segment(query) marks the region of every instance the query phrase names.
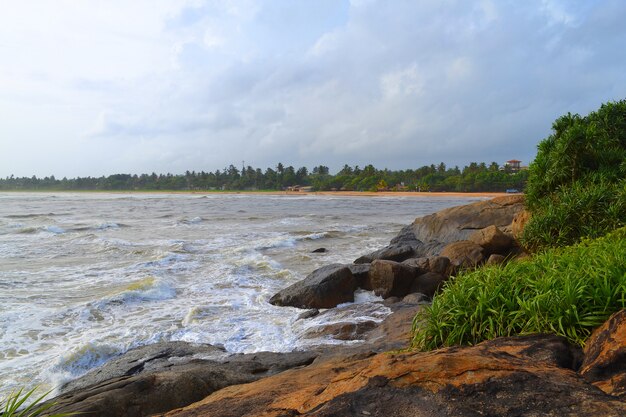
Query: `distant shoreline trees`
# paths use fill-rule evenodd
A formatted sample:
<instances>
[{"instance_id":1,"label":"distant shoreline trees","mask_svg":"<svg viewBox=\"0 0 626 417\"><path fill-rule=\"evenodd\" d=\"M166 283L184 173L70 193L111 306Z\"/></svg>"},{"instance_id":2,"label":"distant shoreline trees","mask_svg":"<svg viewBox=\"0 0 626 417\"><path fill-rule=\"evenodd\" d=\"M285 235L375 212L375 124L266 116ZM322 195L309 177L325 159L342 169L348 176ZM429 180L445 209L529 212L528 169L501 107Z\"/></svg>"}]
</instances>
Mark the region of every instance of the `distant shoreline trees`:
<instances>
[{"instance_id":1,"label":"distant shoreline trees","mask_svg":"<svg viewBox=\"0 0 626 417\"><path fill-rule=\"evenodd\" d=\"M249 166L238 169L232 164L222 170L211 172L187 171L183 174L115 174L111 176L66 178L58 179L53 176L43 178L10 176L0 180L0 190L71 191L196 191L229 190L247 191L262 190L281 190L298 185L310 187L317 191L343 190L348 191L375 191L383 189L397 191L495 192L511 189L524 190L528 175L528 171L512 172L506 168L502 169L495 161L490 164L472 162L461 170L459 167L447 168L443 162L438 165L425 166L415 169L398 170L378 169L370 164L363 167L346 165L334 175L330 174L329 167L322 165L316 166L310 171L305 167L296 168L279 163L275 168L260 169Z\"/></svg>"}]
</instances>

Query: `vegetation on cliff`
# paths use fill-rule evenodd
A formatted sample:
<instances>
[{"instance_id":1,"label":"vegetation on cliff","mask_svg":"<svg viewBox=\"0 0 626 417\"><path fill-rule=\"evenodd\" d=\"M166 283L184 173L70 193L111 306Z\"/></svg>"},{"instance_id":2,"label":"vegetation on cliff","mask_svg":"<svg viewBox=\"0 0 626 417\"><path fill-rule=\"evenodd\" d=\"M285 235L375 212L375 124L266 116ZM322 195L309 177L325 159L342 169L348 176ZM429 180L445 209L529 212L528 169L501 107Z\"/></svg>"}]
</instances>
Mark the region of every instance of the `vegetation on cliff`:
<instances>
[{"instance_id":1,"label":"vegetation on cliff","mask_svg":"<svg viewBox=\"0 0 626 417\"><path fill-rule=\"evenodd\" d=\"M422 309L415 318L413 343L415 347L428 350L443 346L473 344L496 337L536 333L552 333L563 336L574 343L582 345L593 329L603 323L612 313L626 307L626 228L621 228L601 238L585 240L574 246L548 249L530 259L511 262L503 266L484 267L461 275L450 281L434 299L431 305Z\"/></svg>"}]
</instances>

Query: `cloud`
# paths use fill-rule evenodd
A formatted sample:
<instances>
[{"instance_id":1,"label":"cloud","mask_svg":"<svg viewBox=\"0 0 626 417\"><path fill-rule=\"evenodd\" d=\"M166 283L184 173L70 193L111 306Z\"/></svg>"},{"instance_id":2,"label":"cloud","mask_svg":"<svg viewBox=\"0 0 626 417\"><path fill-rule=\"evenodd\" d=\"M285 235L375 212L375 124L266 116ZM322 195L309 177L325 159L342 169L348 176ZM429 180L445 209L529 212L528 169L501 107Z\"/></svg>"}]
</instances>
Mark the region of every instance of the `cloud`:
<instances>
[{"instance_id":1,"label":"cloud","mask_svg":"<svg viewBox=\"0 0 626 417\"><path fill-rule=\"evenodd\" d=\"M626 41L626 5L618 1L570 2L551 0L518 1L452 1L388 2L380 0L236 1L111 1L104 4L65 0L39 3L35 14L30 3L11 2L0 16L0 174L73 176L126 172L183 172L187 170L214 170L243 159L257 167L274 166L278 161L296 166L325 164L336 170L346 163L404 169L442 161L451 166L477 161L532 160L538 141L549 134L552 121L566 111L586 113L606 101L626 96L626 56L616 53Z\"/></svg>"}]
</instances>

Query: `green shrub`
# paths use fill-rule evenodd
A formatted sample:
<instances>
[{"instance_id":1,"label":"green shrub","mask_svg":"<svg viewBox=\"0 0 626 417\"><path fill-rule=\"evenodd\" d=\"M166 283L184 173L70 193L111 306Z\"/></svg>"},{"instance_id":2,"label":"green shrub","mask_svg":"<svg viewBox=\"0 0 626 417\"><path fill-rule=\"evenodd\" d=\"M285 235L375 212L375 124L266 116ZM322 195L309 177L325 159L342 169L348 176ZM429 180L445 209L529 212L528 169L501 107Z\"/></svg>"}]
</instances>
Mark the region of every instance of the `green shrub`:
<instances>
[{"instance_id":1,"label":"green shrub","mask_svg":"<svg viewBox=\"0 0 626 417\"><path fill-rule=\"evenodd\" d=\"M585 240L577 245L564 248L549 249L531 259L509 263L503 267L486 267L457 277L446 285L441 293L434 298L432 305L420 310L414 321L413 347L427 350L439 347L463 344L473 344L496 337L536 333L552 333L563 336L574 343L582 345L594 327L600 325L614 312L626 307L626 228L622 228L606 236L595 240Z\"/></svg>"},{"instance_id":2,"label":"green shrub","mask_svg":"<svg viewBox=\"0 0 626 417\"><path fill-rule=\"evenodd\" d=\"M569 114L556 120L553 126L554 133L539 144L536 159L531 163L526 193L526 204L532 216L522 235L522 243L527 249L536 250L546 247L572 244L584 237L600 236L626 224L626 181L626 99L618 102L604 104L596 111L584 117Z\"/></svg>"},{"instance_id":3,"label":"green shrub","mask_svg":"<svg viewBox=\"0 0 626 417\"><path fill-rule=\"evenodd\" d=\"M36 389L35 387L31 390L24 393L22 389L9 395L5 398L0 399L0 417L35 417L43 415L47 415L49 417L63 417L75 415L78 413L64 413L46 414L47 411L55 405L55 403L44 403L44 398L50 393L47 392L29 402Z\"/></svg>"}]
</instances>

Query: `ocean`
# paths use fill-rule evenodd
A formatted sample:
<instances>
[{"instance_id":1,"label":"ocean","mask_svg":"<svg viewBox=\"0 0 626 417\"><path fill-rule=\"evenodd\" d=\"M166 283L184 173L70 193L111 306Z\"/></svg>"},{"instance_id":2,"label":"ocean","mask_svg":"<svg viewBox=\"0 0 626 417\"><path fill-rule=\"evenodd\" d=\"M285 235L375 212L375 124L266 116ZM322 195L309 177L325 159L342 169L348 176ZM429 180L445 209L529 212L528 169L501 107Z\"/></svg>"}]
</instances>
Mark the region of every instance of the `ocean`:
<instances>
[{"instance_id":1,"label":"ocean","mask_svg":"<svg viewBox=\"0 0 626 417\"><path fill-rule=\"evenodd\" d=\"M129 349L154 342L174 340L222 345L228 352L287 351L320 344L353 343L314 335L319 327L339 321L382 321L391 311L369 292L359 291L355 300L311 319L296 320L302 309L271 306L267 301L277 291L301 279L316 268L331 263L350 263L357 257L384 246L403 227L419 217L445 208L476 201L481 198L435 197L353 197L310 195L218 194L0 193L0 397L19 387L50 389L81 375ZM325 253L311 253L321 247L328 249Z\"/></svg>"}]
</instances>

